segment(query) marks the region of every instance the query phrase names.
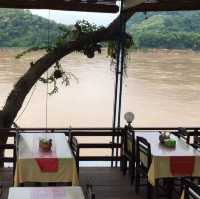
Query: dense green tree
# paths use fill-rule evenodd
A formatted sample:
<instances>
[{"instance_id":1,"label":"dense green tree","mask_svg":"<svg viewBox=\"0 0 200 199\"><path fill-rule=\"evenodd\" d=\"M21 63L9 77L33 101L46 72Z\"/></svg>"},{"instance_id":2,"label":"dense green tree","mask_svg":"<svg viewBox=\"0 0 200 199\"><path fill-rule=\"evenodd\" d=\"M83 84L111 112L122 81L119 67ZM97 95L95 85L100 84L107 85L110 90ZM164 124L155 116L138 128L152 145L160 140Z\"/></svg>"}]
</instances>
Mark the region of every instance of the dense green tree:
<instances>
[{"instance_id":1,"label":"dense green tree","mask_svg":"<svg viewBox=\"0 0 200 199\"><path fill-rule=\"evenodd\" d=\"M199 40L200 36L200 11L194 11L192 12L162 12L154 13L150 12L145 15L144 13L139 13L132 17L127 24L127 28L129 32L133 35L134 42L138 48L157 48L180 49L184 49L186 48L196 50L200 50Z\"/></svg>"},{"instance_id":2,"label":"dense green tree","mask_svg":"<svg viewBox=\"0 0 200 199\"><path fill-rule=\"evenodd\" d=\"M59 24L57 24L53 21L49 21L46 19L33 14L28 10L24 10L4 9L0 9L0 46L3 47L27 47L34 46L43 45L47 42L48 34L48 28L49 30L49 37L53 40L61 33L60 29L66 26Z\"/></svg>"}]
</instances>

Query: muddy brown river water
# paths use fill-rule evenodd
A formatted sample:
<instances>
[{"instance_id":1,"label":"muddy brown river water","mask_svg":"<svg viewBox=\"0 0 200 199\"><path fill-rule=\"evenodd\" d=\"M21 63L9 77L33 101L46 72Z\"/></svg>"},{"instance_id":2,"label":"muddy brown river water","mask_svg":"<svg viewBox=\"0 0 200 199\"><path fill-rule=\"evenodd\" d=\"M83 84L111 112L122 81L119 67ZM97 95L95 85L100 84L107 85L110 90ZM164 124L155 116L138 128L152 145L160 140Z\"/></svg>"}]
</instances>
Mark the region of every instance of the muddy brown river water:
<instances>
[{"instance_id":1,"label":"muddy brown river water","mask_svg":"<svg viewBox=\"0 0 200 199\"><path fill-rule=\"evenodd\" d=\"M122 108L122 115L127 111L131 111L135 113L135 118L134 125L139 127L144 126L200 126L200 53L191 51L167 50L152 50L148 51L142 51L132 52L129 57L128 63L127 76L124 81ZM71 80L70 86L66 87L60 82L58 82L59 88L59 92L52 96L48 96L47 111L47 127L89 127L87 126L95 127L112 126L113 95L114 97L114 73L110 67L110 59L106 57L106 54L98 55L93 59L89 59L78 53L65 57L62 61L63 68L67 71L76 75L78 82L74 79ZM5 103L6 97L19 77L27 70L30 62L35 60L43 54L43 52L32 53L23 57L16 61L15 56L21 49L0 49L0 103L1 107ZM23 107L20 111L16 122L22 127L46 127L46 100L47 86L38 81L35 88L28 95ZM21 114L30 98L32 94L31 100L22 115ZM51 85L49 85L49 92L51 89ZM122 118L122 125L125 123Z\"/></svg>"}]
</instances>

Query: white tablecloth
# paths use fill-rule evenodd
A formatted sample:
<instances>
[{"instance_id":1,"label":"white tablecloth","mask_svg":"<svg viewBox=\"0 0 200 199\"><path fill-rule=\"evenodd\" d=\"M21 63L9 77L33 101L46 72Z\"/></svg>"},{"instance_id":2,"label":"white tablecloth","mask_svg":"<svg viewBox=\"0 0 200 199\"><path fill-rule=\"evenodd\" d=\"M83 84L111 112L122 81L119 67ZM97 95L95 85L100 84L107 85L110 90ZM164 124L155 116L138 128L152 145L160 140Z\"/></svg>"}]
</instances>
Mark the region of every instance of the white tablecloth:
<instances>
[{"instance_id":1,"label":"white tablecloth","mask_svg":"<svg viewBox=\"0 0 200 199\"><path fill-rule=\"evenodd\" d=\"M63 133L40 134L28 133L21 133L18 144L18 157L16 165L15 178L15 186L17 186L21 183L28 182L72 182L72 185L78 185L78 181L76 165L75 160L65 136ZM58 160L58 170L55 172L43 172L38 165L36 160L37 156L36 150L39 150L39 137L45 137L49 137L53 139L53 144L55 148L56 157Z\"/></svg>"},{"instance_id":2,"label":"white tablecloth","mask_svg":"<svg viewBox=\"0 0 200 199\"><path fill-rule=\"evenodd\" d=\"M8 199L46 199L44 198L53 199L84 199L83 191L82 191L81 187L75 186L71 187L13 187L9 189L9 192Z\"/></svg>"}]
</instances>

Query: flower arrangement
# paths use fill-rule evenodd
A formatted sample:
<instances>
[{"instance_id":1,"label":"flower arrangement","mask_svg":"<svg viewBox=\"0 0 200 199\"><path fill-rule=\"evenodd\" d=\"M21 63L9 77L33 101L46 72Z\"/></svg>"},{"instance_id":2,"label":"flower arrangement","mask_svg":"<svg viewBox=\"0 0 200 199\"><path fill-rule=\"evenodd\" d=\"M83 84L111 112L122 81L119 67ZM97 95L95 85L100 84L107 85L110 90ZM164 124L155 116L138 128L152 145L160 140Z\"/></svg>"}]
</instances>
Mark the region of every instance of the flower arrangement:
<instances>
[{"instance_id":1,"label":"flower arrangement","mask_svg":"<svg viewBox=\"0 0 200 199\"><path fill-rule=\"evenodd\" d=\"M39 141L39 149L42 151L47 152L51 151L52 143L52 139L42 138L40 138Z\"/></svg>"},{"instance_id":2,"label":"flower arrangement","mask_svg":"<svg viewBox=\"0 0 200 199\"><path fill-rule=\"evenodd\" d=\"M170 133L166 132L161 132L160 137L159 135L159 139L160 143L169 148L175 148L176 146L176 140L172 139L171 137L170 139Z\"/></svg>"},{"instance_id":3,"label":"flower arrangement","mask_svg":"<svg viewBox=\"0 0 200 199\"><path fill-rule=\"evenodd\" d=\"M160 133L159 139L160 143L165 143L163 142L167 139L170 139L170 134L166 132L161 132L161 135Z\"/></svg>"}]
</instances>

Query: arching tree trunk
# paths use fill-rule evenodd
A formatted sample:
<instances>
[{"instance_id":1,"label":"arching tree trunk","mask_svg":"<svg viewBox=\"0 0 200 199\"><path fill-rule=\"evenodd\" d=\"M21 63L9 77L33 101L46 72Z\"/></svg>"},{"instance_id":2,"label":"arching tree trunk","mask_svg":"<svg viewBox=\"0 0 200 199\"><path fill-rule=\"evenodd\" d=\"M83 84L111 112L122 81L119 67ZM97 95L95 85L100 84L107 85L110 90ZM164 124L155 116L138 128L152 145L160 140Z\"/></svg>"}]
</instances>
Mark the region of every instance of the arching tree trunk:
<instances>
[{"instance_id":1,"label":"arching tree trunk","mask_svg":"<svg viewBox=\"0 0 200 199\"><path fill-rule=\"evenodd\" d=\"M116 39L120 30L120 19L118 16L107 28L103 29L93 32L85 34L81 34L80 37L73 41L67 42L40 58L40 59L30 66L29 70L24 74L14 86L14 87L8 96L5 104L3 108L0 112L0 128L9 128L12 124L15 118L23 103L26 96L29 92L33 86L43 74L47 70L58 60L71 53L75 51L79 51L84 48L82 47L92 43L102 42ZM133 11L124 12L125 19L127 20L133 15Z\"/></svg>"},{"instance_id":2,"label":"arching tree trunk","mask_svg":"<svg viewBox=\"0 0 200 199\"><path fill-rule=\"evenodd\" d=\"M2 110L0 110L0 128L10 128L14 120L24 101L26 96L29 92L33 86L44 73L46 71L57 61L69 54L73 52L82 50L84 46L94 43L107 41L116 39L120 30L120 19L118 16L107 28L85 34L81 34L80 37L73 41L67 42L58 47L52 51L48 53L32 64L25 74L20 78L8 96L5 104ZM125 19L127 20L133 15L133 11L129 11L124 13ZM6 142L7 138L0 139L0 145ZM0 153L0 156L2 156L2 153Z\"/></svg>"}]
</instances>

